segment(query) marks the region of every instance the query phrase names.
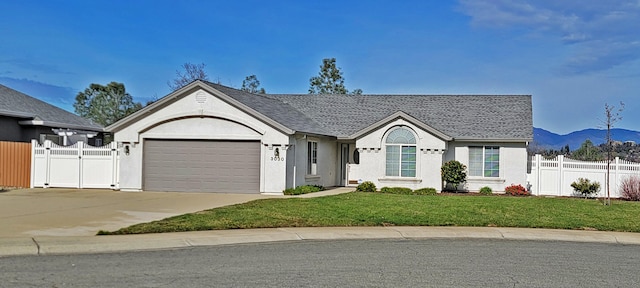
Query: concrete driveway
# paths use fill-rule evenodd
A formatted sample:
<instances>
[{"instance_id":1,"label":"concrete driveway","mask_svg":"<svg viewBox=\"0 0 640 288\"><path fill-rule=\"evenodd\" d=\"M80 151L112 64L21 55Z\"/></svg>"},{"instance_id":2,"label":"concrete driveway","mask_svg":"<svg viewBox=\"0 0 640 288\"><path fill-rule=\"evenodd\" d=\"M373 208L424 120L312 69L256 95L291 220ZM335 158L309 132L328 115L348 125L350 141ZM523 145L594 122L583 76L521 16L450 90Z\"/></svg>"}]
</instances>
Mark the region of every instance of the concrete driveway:
<instances>
[{"instance_id":1,"label":"concrete driveway","mask_svg":"<svg viewBox=\"0 0 640 288\"><path fill-rule=\"evenodd\" d=\"M0 193L0 237L51 236L85 236L94 235L100 230L114 230L134 224L157 220L172 216L204 210L212 208L247 202L252 200L268 198L273 196L238 194L204 193L150 192L125 192L97 189L50 189L30 189L14 190Z\"/></svg>"}]
</instances>

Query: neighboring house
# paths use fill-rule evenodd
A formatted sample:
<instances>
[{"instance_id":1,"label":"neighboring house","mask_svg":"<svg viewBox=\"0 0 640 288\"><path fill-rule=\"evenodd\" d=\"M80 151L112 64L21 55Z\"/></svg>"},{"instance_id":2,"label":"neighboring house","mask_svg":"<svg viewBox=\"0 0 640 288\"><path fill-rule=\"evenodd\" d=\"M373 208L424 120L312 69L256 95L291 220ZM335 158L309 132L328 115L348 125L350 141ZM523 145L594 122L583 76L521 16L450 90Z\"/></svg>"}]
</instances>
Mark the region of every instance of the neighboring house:
<instances>
[{"instance_id":1,"label":"neighboring house","mask_svg":"<svg viewBox=\"0 0 640 288\"><path fill-rule=\"evenodd\" d=\"M0 141L29 142L33 139L35 139L42 143L46 140L50 140L59 145L71 145L78 141L83 141L91 145L98 146L102 146L103 127L89 120L49 104L25 94L0 84L0 128Z\"/></svg>"},{"instance_id":2,"label":"neighboring house","mask_svg":"<svg viewBox=\"0 0 640 288\"><path fill-rule=\"evenodd\" d=\"M308 184L327 186L354 186L363 181L372 181L378 186L399 186L412 188L431 187L442 189L440 169L444 162L455 159L470 167L466 190L475 191L486 185L499 192L511 184L525 184L527 171L527 145L533 136L531 96L359 95L273 95L253 94L209 82L196 81L106 128L121 147L119 189L126 190L227 192L240 193L281 193L285 188Z\"/></svg>"}]
</instances>

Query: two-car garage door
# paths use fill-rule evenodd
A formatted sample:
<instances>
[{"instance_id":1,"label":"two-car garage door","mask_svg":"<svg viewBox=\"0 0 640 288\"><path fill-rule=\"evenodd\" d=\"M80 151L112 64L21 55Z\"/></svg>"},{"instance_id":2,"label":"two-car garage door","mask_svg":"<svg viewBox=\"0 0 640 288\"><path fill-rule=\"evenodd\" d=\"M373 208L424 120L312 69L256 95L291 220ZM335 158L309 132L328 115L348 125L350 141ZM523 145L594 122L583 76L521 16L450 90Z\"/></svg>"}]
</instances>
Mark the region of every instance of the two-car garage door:
<instances>
[{"instance_id":1,"label":"two-car garage door","mask_svg":"<svg viewBox=\"0 0 640 288\"><path fill-rule=\"evenodd\" d=\"M217 192L230 193L259 193L260 173L260 141L224 141L147 139L144 143L143 189L149 191Z\"/></svg>"}]
</instances>

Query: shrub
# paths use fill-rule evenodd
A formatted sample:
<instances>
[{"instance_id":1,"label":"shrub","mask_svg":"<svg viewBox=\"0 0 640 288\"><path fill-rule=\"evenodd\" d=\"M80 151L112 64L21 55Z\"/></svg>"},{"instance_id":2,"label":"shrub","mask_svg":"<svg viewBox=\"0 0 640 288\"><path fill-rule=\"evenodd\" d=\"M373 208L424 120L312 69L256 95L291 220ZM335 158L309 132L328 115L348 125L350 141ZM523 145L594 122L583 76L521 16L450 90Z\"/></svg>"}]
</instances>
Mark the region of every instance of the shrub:
<instances>
[{"instance_id":1,"label":"shrub","mask_svg":"<svg viewBox=\"0 0 640 288\"><path fill-rule=\"evenodd\" d=\"M430 188L431 187L427 188L423 188L419 189L413 191L413 194L418 195L437 195L437 190L434 188Z\"/></svg>"},{"instance_id":2,"label":"shrub","mask_svg":"<svg viewBox=\"0 0 640 288\"><path fill-rule=\"evenodd\" d=\"M361 192L376 192L377 190L377 189L374 183L370 181L365 181L357 186L356 191Z\"/></svg>"},{"instance_id":3,"label":"shrub","mask_svg":"<svg viewBox=\"0 0 640 288\"><path fill-rule=\"evenodd\" d=\"M413 193L412 189L403 187L382 187L380 190L381 193L400 194L404 194L409 195Z\"/></svg>"},{"instance_id":4,"label":"shrub","mask_svg":"<svg viewBox=\"0 0 640 288\"><path fill-rule=\"evenodd\" d=\"M621 192L621 198L632 201L640 201L640 177L636 175L633 175L623 179L620 186Z\"/></svg>"},{"instance_id":5,"label":"shrub","mask_svg":"<svg viewBox=\"0 0 640 288\"><path fill-rule=\"evenodd\" d=\"M529 194L529 192L521 185L513 185L512 183L512 185L505 188L505 193L509 195L516 196L528 196Z\"/></svg>"},{"instance_id":6,"label":"shrub","mask_svg":"<svg viewBox=\"0 0 640 288\"><path fill-rule=\"evenodd\" d=\"M590 180L585 178L578 178L578 180L573 182L571 185L572 186L575 192L580 194L586 198L594 194L597 194L600 190L600 183L595 181L594 182L590 182Z\"/></svg>"},{"instance_id":7,"label":"shrub","mask_svg":"<svg viewBox=\"0 0 640 288\"><path fill-rule=\"evenodd\" d=\"M486 186L484 187L482 187L479 192L482 195L491 195L492 193L492 189L490 187Z\"/></svg>"},{"instance_id":8,"label":"shrub","mask_svg":"<svg viewBox=\"0 0 640 288\"><path fill-rule=\"evenodd\" d=\"M441 173L442 181L446 182L445 187L450 186L452 190L457 191L458 185L465 182L467 177L466 170L467 167L458 161L453 160L451 161L445 162L441 168Z\"/></svg>"},{"instance_id":9,"label":"shrub","mask_svg":"<svg viewBox=\"0 0 640 288\"><path fill-rule=\"evenodd\" d=\"M323 186L317 185L301 185L303 186L298 186L294 189L295 188L287 188L282 192L286 195L298 195L310 193L317 192L325 190Z\"/></svg>"}]
</instances>

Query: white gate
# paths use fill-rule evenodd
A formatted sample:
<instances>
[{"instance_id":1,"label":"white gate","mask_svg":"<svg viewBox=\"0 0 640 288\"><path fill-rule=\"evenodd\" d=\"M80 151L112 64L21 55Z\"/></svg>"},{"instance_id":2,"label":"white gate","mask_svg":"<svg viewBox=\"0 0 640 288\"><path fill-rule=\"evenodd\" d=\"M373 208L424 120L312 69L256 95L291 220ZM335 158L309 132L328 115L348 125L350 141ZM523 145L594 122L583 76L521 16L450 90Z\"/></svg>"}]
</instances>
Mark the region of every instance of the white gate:
<instances>
[{"instance_id":1,"label":"white gate","mask_svg":"<svg viewBox=\"0 0 640 288\"><path fill-rule=\"evenodd\" d=\"M574 192L570 185L579 178L586 178L590 180L599 182L601 186L601 190L597 196L600 197L606 197L606 181L607 161L581 161L568 158L560 155L552 159L546 159L540 155L534 155L531 160L531 173L527 175L528 181L531 186L532 195L565 196L572 196ZM610 196L616 198L621 197L620 185L624 179L632 175L640 175L640 163L620 160L617 156L610 164Z\"/></svg>"},{"instance_id":2,"label":"white gate","mask_svg":"<svg viewBox=\"0 0 640 288\"><path fill-rule=\"evenodd\" d=\"M97 147L91 146L80 141L71 146L60 146L48 140L41 145L35 140L32 140L31 188L37 187L84 188L103 188L118 189L118 151L115 141L109 144L101 147Z\"/></svg>"}]
</instances>

